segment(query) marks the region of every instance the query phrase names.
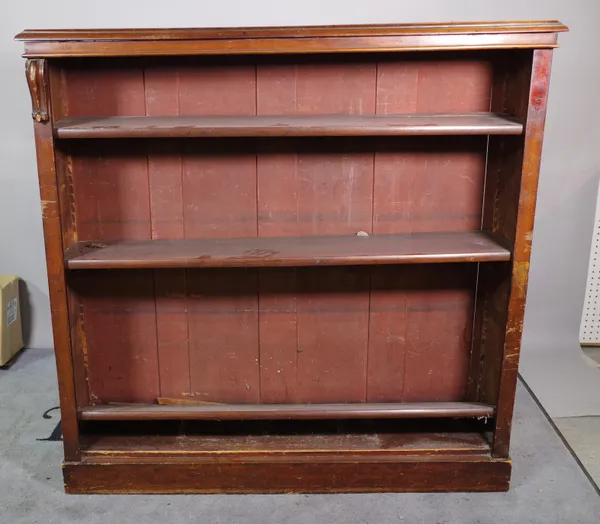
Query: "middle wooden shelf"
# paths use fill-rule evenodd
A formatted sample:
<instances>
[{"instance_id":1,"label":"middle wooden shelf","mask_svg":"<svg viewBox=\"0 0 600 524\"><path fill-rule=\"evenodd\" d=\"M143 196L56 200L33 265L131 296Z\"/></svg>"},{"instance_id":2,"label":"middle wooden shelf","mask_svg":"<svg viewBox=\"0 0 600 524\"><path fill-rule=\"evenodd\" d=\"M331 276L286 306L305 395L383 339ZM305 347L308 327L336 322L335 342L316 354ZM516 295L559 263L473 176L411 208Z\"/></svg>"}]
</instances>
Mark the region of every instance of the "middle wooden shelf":
<instances>
[{"instance_id":1,"label":"middle wooden shelf","mask_svg":"<svg viewBox=\"0 0 600 524\"><path fill-rule=\"evenodd\" d=\"M465 262L498 262L511 260L511 252L503 240L495 234L484 231L370 235L290 237L234 238L123 241L117 242L76 242L64 252L67 269L169 268L234 267L280 267L366 265Z\"/></svg>"}]
</instances>

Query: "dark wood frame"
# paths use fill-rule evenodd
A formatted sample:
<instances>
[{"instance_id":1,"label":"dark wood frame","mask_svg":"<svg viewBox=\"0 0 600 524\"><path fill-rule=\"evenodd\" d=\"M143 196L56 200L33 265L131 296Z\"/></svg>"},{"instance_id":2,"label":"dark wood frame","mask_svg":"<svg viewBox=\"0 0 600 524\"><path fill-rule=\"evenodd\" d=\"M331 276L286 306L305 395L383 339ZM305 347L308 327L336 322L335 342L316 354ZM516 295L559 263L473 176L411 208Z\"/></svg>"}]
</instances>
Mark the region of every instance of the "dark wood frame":
<instances>
[{"instance_id":1,"label":"dark wood frame","mask_svg":"<svg viewBox=\"0 0 600 524\"><path fill-rule=\"evenodd\" d=\"M551 60L558 33L567 29L556 21L291 28L26 31L16 37L25 43L26 71L32 103L64 441L66 490L73 493L212 493L416 491L479 491L508 489L510 476L509 445L527 284L533 224ZM517 119L492 126L493 114L473 128L451 117L436 131L427 125L397 122L390 132L373 120L358 129L360 119L308 124L289 121L286 133L298 136L409 134L489 134L488 163L482 227L496 244L480 251L458 244L453 255L419 247L419 239L406 238L408 248L393 256L368 251L356 259L334 253L321 258L310 251L315 246L291 246L292 255L257 259L222 254L209 266L272 266L368 264L512 260L500 266L480 265L485 284L478 288L469 388L471 402L447 406L387 404L290 406L91 406L84 372L85 344L82 308L76 291L67 284L71 270L82 268L169 267L206 267L184 256L178 262L167 256L148 262L130 255L139 245L109 246L79 242L75 226L71 173L65 154L55 147L55 140L111 137L194 136L283 136L268 118L249 130L248 123L195 119L176 131L168 120L163 131L146 125L148 121L120 122L116 127L62 118L54 60L65 58L251 54L369 53L501 49L503 72L493 85L491 110L498 115L508 114ZM134 452L128 447L100 448L82 437L81 425L87 421L118 420L304 418L308 419L367 418L374 417L489 417L491 444L487 453L464 446L444 453L431 448L409 453L374 454L372 450L303 451L289 454L284 447L272 453L241 450L224 455L216 452L177 454L168 446L154 453ZM213 254L214 247L201 243L188 248ZM530 50L528 54L514 54L516 49Z\"/></svg>"}]
</instances>

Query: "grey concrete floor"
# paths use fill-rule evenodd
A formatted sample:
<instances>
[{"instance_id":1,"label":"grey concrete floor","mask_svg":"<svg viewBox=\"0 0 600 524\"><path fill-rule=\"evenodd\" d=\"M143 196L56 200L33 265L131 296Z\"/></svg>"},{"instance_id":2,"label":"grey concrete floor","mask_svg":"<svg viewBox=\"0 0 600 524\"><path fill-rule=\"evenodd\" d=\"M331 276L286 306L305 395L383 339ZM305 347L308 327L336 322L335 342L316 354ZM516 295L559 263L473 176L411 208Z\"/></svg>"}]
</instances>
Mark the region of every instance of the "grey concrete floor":
<instances>
[{"instance_id":1,"label":"grey concrete floor","mask_svg":"<svg viewBox=\"0 0 600 524\"><path fill-rule=\"evenodd\" d=\"M554 422L562 435L596 484L600 487L600 411L594 415L553 417ZM586 365L591 368L595 368L596 380L600 385L600 347L583 347L580 358L586 361Z\"/></svg>"},{"instance_id":2,"label":"grey concrete floor","mask_svg":"<svg viewBox=\"0 0 600 524\"><path fill-rule=\"evenodd\" d=\"M562 435L579 459L586 470L598 486L600 486L600 417L580 417L562 418L554 419L554 422Z\"/></svg>"},{"instance_id":3,"label":"grey concrete floor","mask_svg":"<svg viewBox=\"0 0 600 524\"><path fill-rule=\"evenodd\" d=\"M512 450L514 467L512 486L509 493L459 494L278 495L96 496L67 496L63 492L60 464L62 455L61 442L39 440L50 436L57 423L57 412L53 411L43 418L43 413L58 404L52 351L30 350L23 353L10 369L0 371L0 524L41 523L45 524L88 523L202 523L319 523L383 523L394 522L451 524L550 523L584 523L597 524L600 520L600 496L523 386L518 389Z\"/></svg>"},{"instance_id":4,"label":"grey concrete floor","mask_svg":"<svg viewBox=\"0 0 600 524\"><path fill-rule=\"evenodd\" d=\"M566 344L559 342L539 345L531 344L521 355L520 372L572 450L577 456L597 485L600 485L600 348L581 348L577 342Z\"/></svg>"}]
</instances>

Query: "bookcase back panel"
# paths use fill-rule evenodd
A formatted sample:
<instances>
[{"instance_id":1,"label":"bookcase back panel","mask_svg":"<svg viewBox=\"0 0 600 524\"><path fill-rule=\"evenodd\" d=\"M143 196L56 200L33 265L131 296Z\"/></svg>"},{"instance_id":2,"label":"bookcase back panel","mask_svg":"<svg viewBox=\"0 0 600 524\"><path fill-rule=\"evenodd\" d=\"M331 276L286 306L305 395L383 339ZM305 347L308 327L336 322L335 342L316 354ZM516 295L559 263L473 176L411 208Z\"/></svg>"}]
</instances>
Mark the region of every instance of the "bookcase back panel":
<instances>
[{"instance_id":1,"label":"bookcase back panel","mask_svg":"<svg viewBox=\"0 0 600 524\"><path fill-rule=\"evenodd\" d=\"M465 396L476 276L474 265L416 267L287 269L260 271L228 270L147 270L76 275L83 311L91 401L154 401L158 396L235 403L406 401L464 400ZM472 230L480 227L487 137L466 137L330 138L162 140L101 140L67 141L59 146L70 157L78 239L99 241L173 238L282 236ZM155 60L133 64L125 60L87 61L85 68L76 60L63 63L60 84L63 96L58 116L132 116L401 113L489 111L493 66L489 54L458 54L453 58L426 53L382 57L377 63L357 57L334 58L322 57L262 58L258 64L246 58L195 59Z\"/></svg>"},{"instance_id":2,"label":"bookcase back panel","mask_svg":"<svg viewBox=\"0 0 600 524\"><path fill-rule=\"evenodd\" d=\"M375 234L471 230L480 228L485 167L486 137L465 137L383 138L326 138L252 139L154 140L147 142L132 140L87 140L58 146L70 155L69 168L72 174L78 235L81 240L138 240L154 238L237 237L354 234L360 231Z\"/></svg>"},{"instance_id":3,"label":"bookcase back panel","mask_svg":"<svg viewBox=\"0 0 600 524\"><path fill-rule=\"evenodd\" d=\"M465 399L476 272L476 266L471 264L390 267L376 270L369 268L315 268L247 270L140 270L94 271L94 279L82 271L72 275L72 285L82 300L89 385L92 402L155 401L158 397L181 398L234 403L265 403L417 401L449 401Z\"/></svg>"},{"instance_id":4,"label":"bookcase back panel","mask_svg":"<svg viewBox=\"0 0 600 524\"><path fill-rule=\"evenodd\" d=\"M106 331L106 314L100 314L85 285L81 294L90 371L91 398L100 401L153 400L158 396L181 398L192 395L218 402L329 402L463 399L469 348L475 275L469 272L474 266L433 266L423 268L323 269L273 270L257 276L255 272L203 270L133 271L131 279L118 272L88 276L112 301L117 294L127 298L104 308L114 317L114 330ZM285 236L475 229L479 228L486 141L481 137L457 137L441 142L434 137L419 145L410 139L364 140L360 143L350 139L261 141L83 141L70 144L78 238L101 241L164 238ZM395 170L375 171L373 159L392 155ZM410 199L422 176L432 184L419 200ZM433 291L445 282L459 281L458 290ZM177 172L178 190L160 183L170 179ZM390 193L397 195L388 214L375 214L390 203ZM440 161L420 161L433 152ZM413 302L421 313L405 313ZM403 286L411 286L409 300ZM439 329L430 329L432 317ZM368 169L355 167L367 162Z\"/></svg>"},{"instance_id":5,"label":"bookcase back panel","mask_svg":"<svg viewBox=\"0 0 600 524\"><path fill-rule=\"evenodd\" d=\"M60 70L59 93L54 94L56 117L93 116L163 116L325 114L449 113L489 111L491 88L502 55L497 51L438 53L425 52L376 55L359 55L327 56L321 55L257 57L180 57L140 59L68 59L56 62Z\"/></svg>"}]
</instances>

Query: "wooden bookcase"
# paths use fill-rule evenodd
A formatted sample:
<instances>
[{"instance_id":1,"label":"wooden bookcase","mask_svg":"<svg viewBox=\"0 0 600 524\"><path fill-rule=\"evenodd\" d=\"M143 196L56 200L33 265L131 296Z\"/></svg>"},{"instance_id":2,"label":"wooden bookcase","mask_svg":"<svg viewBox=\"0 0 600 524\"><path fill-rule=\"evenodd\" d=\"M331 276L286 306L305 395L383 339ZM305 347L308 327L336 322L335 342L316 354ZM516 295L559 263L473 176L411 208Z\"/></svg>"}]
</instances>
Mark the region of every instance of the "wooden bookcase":
<instances>
[{"instance_id":1,"label":"wooden bookcase","mask_svg":"<svg viewBox=\"0 0 600 524\"><path fill-rule=\"evenodd\" d=\"M24 31L17 38L25 42L26 72L31 91L64 438L66 490L73 493L215 493L507 490L510 477L509 445L552 50L565 27L556 21L288 28Z\"/></svg>"}]
</instances>

